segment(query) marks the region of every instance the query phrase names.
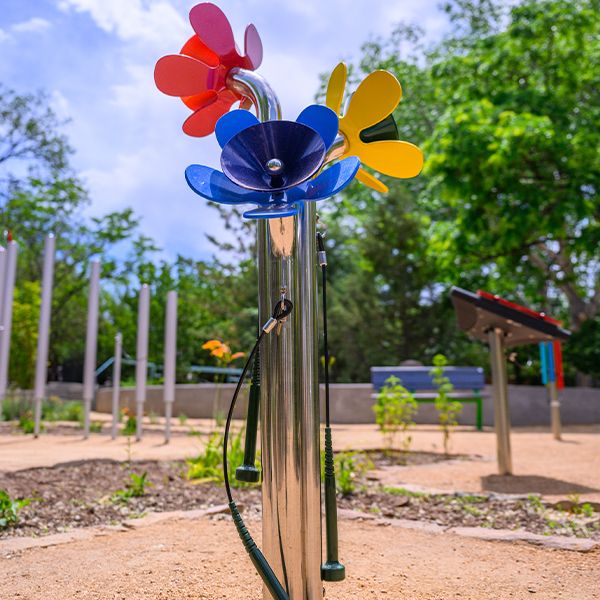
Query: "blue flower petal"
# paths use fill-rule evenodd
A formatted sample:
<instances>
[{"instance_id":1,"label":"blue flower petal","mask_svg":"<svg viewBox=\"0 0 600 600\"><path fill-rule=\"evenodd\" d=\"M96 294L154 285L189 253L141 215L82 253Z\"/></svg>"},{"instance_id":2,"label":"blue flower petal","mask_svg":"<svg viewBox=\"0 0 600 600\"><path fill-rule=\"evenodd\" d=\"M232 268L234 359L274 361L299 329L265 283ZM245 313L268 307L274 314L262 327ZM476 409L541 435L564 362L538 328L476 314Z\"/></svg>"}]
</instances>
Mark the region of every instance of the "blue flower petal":
<instances>
[{"instance_id":1,"label":"blue flower petal","mask_svg":"<svg viewBox=\"0 0 600 600\"><path fill-rule=\"evenodd\" d=\"M270 202L270 194L268 193L248 190L235 184L219 171L202 165L189 165L185 171L185 177L188 184L195 193L209 200L223 204L244 204L248 203L263 204Z\"/></svg>"},{"instance_id":2,"label":"blue flower petal","mask_svg":"<svg viewBox=\"0 0 600 600\"><path fill-rule=\"evenodd\" d=\"M338 162L325 170L318 177L303 184L305 191L304 199L308 201L318 201L332 196L341 191L351 183L360 166L360 160L356 157L352 156ZM295 200L297 198L289 198Z\"/></svg>"},{"instance_id":3,"label":"blue flower petal","mask_svg":"<svg viewBox=\"0 0 600 600\"><path fill-rule=\"evenodd\" d=\"M259 219L280 218L292 216L296 215L298 213L298 209L295 205L286 203L284 204L274 204L267 206L262 206L252 210L246 211L243 215L244 218L253 219Z\"/></svg>"},{"instance_id":4,"label":"blue flower petal","mask_svg":"<svg viewBox=\"0 0 600 600\"><path fill-rule=\"evenodd\" d=\"M215 133L218 142L222 149L228 141L240 132L247 128L260 123L254 114L246 110L239 109L227 113L218 120L215 127Z\"/></svg>"},{"instance_id":5,"label":"blue flower petal","mask_svg":"<svg viewBox=\"0 0 600 600\"><path fill-rule=\"evenodd\" d=\"M321 135L327 151L331 147L338 133L339 123L337 115L328 107L320 105L310 105L302 111L296 120L296 122L306 125L317 131Z\"/></svg>"}]
</instances>

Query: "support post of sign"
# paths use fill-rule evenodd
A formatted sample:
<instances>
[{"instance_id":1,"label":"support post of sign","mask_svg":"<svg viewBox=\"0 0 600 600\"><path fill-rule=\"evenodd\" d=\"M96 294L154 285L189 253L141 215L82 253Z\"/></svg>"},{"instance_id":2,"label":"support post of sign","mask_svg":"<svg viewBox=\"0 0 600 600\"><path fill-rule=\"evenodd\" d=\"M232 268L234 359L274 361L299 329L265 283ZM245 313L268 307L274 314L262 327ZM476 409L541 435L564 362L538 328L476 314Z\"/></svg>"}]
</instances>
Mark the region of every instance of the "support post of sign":
<instances>
[{"instance_id":1,"label":"support post of sign","mask_svg":"<svg viewBox=\"0 0 600 600\"><path fill-rule=\"evenodd\" d=\"M44 259L42 281L41 302L38 331L38 336L34 392L34 437L38 437L40 432L42 403L46 394L47 371L52 295L55 249L55 237L51 233L45 238Z\"/></svg>"},{"instance_id":2,"label":"support post of sign","mask_svg":"<svg viewBox=\"0 0 600 600\"><path fill-rule=\"evenodd\" d=\"M494 421L497 440L497 452L498 470L500 475L511 475L513 471L510 441L510 424L507 381L506 362L504 350L504 333L501 329L496 327L488 332L491 361L494 409Z\"/></svg>"},{"instance_id":3,"label":"support post of sign","mask_svg":"<svg viewBox=\"0 0 600 600\"><path fill-rule=\"evenodd\" d=\"M164 369L164 393L165 415L165 443L169 443L171 436L171 424L173 404L175 399L176 352L177 307L177 291L169 291L167 295L167 300L165 320L165 346Z\"/></svg>"},{"instance_id":4,"label":"support post of sign","mask_svg":"<svg viewBox=\"0 0 600 600\"><path fill-rule=\"evenodd\" d=\"M117 436L118 425L119 421L120 397L121 362L122 358L122 335L120 332L115 335L114 361L113 366L113 380L112 403L112 423L111 436L114 441Z\"/></svg>"},{"instance_id":5,"label":"support post of sign","mask_svg":"<svg viewBox=\"0 0 600 600\"><path fill-rule=\"evenodd\" d=\"M279 580L287 589L290 599L319 600L323 599L321 531L319 400L317 373L316 252L316 208L313 202L305 202L296 217L260 220L257 225L257 237L259 284L259 315L262 326L271 315L276 302L281 300L282 294L294 304L294 310L278 335L274 333L266 337L261 348L261 432L263 552ZM227 84L253 101L261 121L281 119L281 110L277 98L268 84L257 73L233 69ZM263 593L264 600L272 600L265 586Z\"/></svg>"},{"instance_id":6,"label":"support post of sign","mask_svg":"<svg viewBox=\"0 0 600 600\"><path fill-rule=\"evenodd\" d=\"M136 368L136 441L141 441L142 437L142 422L144 411L144 407L146 396L146 386L148 362L148 344L149 322L150 298L150 290L148 284L143 284L140 290L138 306L137 337Z\"/></svg>"},{"instance_id":7,"label":"support post of sign","mask_svg":"<svg viewBox=\"0 0 600 600\"><path fill-rule=\"evenodd\" d=\"M561 424L560 405L556 380L548 383L550 405L551 427L554 440L561 440L561 432L562 428Z\"/></svg>"}]
</instances>

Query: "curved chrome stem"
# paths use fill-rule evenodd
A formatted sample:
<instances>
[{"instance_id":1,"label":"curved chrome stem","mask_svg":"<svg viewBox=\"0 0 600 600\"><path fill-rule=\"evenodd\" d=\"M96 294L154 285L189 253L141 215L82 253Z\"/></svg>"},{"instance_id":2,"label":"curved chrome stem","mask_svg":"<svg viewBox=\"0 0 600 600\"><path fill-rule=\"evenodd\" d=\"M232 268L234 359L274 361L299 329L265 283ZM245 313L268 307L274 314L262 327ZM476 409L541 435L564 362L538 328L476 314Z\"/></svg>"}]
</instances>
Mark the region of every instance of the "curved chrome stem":
<instances>
[{"instance_id":1,"label":"curved chrome stem","mask_svg":"<svg viewBox=\"0 0 600 600\"><path fill-rule=\"evenodd\" d=\"M239 68L232 68L228 75L227 82L227 87L249 98L256 108L257 112L257 116L260 121L281 120L281 106L278 97L267 81L263 77L252 71Z\"/></svg>"}]
</instances>

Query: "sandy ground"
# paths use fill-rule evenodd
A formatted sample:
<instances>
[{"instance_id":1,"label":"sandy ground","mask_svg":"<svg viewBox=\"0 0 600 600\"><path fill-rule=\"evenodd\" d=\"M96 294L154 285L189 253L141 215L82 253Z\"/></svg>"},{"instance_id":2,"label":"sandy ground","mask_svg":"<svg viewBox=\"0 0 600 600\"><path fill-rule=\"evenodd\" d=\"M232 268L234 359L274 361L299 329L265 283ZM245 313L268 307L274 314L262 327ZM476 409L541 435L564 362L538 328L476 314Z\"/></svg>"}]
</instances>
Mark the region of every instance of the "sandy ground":
<instances>
[{"instance_id":1,"label":"sandy ground","mask_svg":"<svg viewBox=\"0 0 600 600\"><path fill-rule=\"evenodd\" d=\"M512 477L497 476L495 434L490 430L478 432L470 428L460 428L452 435L451 452L459 454L477 455L479 459L472 461L457 461L389 470L380 474L384 482L396 485L408 484L449 491L521 493L539 493L551 500L564 498L573 494L579 495L581 500L600 501L600 426L565 428L562 441L555 441L546 430L514 429L511 437L514 472ZM128 445L127 438L121 436L113 442L107 435L92 434L87 441L79 435L43 435L37 440L31 436L17 435L0 435L0 472L95 458L107 458L123 461L130 455L133 460L156 460L181 459L194 455L201 449L204 437L176 434L166 446L160 431L146 433L141 442ZM339 425L334 427L334 442L337 449L360 449L382 447L382 437L373 425ZM418 426L412 432L414 450L441 452L441 433L432 426ZM210 421L191 421L188 426L198 431L210 431Z\"/></svg>"},{"instance_id":2,"label":"sandy ground","mask_svg":"<svg viewBox=\"0 0 600 600\"><path fill-rule=\"evenodd\" d=\"M27 550L10 558L0 557L0 598L26 600L96 599L101 600L174 600L183 599L210 600L249 600L261 598L261 586L230 522L201 518L194 521L168 521L125 532L112 532L103 536L53 547ZM525 545L467 539L451 534L435 534L363 522L341 521L341 559L348 569L346 582L326 585L326 600L382 598L443 600L456 599L520 599L525 598L583 600L600 598L600 552L581 553L537 548ZM254 521L251 526L259 540L259 525Z\"/></svg>"}]
</instances>

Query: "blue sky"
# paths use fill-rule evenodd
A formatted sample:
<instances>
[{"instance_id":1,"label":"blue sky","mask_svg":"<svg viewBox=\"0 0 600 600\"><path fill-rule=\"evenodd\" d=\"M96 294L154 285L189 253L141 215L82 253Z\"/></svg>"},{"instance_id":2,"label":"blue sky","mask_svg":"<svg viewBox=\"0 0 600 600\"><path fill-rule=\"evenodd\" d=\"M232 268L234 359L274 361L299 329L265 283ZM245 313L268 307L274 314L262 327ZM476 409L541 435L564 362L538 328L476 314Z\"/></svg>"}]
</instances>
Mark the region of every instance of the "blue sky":
<instances>
[{"instance_id":1,"label":"blue sky","mask_svg":"<svg viewBox=\"0 0 600 600\"><path fill-rule=\"evenodd\" d=\"M142 218L141 231L155 240L170 258L178 253L197 258L208 258L213 251L204 234L217 232L221 225L218 215L188 189L183 176L184 167L193 162L218 167L219 149L214 137L204 139L188 138L180 129L189 112L178 99L164 96L154 87L153 70L156 60L164 54L176 53L192 33L187 16L195 1L173 0L2 0L0 19L0 82L22 93L44 88L50 95L53 107L61 116L71 119L65 130L76 151L73 162L89 190L92 202L88 215L96 215L131 206ZM330 71L341 59L352 60L360 56L360 45L373 36L387 36L399 20L419 23L431 39L440 37L448 27L446 18L437 8L438 0L225 0L218 3L232 22L238 45L242 45L244 27L253 21L263 40L265 58L259 72L266 77L281 99L285 118L294 119L302 108L313 101L320 73Z\"/></svg>"}]
</instances>

